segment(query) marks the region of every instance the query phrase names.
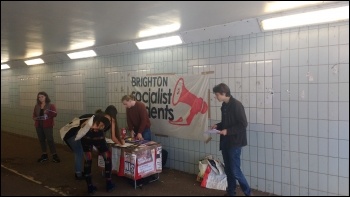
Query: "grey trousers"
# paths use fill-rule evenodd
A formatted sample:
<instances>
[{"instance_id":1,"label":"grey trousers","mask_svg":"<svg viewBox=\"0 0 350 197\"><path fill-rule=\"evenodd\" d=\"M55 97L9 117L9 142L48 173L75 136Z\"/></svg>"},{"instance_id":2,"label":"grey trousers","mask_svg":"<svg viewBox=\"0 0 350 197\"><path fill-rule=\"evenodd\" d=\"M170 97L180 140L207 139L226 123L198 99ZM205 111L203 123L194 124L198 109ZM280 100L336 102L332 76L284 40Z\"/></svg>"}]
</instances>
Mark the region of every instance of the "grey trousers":
<instances>
[{"instance_id":1,"label":"grey trousers","mask_svg":"<svg viewBox=\"0 0 350 197\"><path fill-rule=\"evenodd\" d=\"M53 136L53 127L47 128L43 128L39 127L37 128L36 129L37 133L41 148L41 149L44 154L47 150L46 141L47 141L51 154L56 154L56 150L54 141Z\"/></svg>"}]
</instances>

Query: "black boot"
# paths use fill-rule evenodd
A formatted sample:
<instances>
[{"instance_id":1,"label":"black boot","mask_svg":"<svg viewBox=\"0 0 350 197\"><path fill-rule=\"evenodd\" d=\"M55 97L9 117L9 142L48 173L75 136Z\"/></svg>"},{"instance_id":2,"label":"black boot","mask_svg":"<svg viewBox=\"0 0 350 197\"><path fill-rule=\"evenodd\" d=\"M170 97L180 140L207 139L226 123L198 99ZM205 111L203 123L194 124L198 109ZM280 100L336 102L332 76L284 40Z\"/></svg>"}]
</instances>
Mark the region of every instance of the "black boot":
<instances>
[{"instance_id":1,"label":"black boot","mask_svg":"<svg viewBox=\"0 0 350 197\"><path fill-rule=\"evenodd\" d=\"M97 190L97 187L93 185L89 185L88 188L88 194L90 195L94 194Z\"/></svg>"},{"instance_id":2,"label":"black boot","mask_svg":"<svg viewBox=\"0 0 350 197\"><path fill-rule=\"evenodd\" d=\"M107 181L106 184L106 191L109 192L113 191L116 187L116 185L110 181Z\"/></svg>"}]
</instances>

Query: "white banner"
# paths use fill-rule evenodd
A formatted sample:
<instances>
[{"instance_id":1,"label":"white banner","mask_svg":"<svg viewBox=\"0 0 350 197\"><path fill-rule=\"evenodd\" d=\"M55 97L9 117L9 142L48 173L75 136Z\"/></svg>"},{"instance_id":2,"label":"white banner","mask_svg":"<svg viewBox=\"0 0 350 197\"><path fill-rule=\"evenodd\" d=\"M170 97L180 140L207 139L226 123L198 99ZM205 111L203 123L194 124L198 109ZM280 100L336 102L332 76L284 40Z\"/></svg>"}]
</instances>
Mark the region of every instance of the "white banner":
<instances>
[{"instance_id":1,"label":"white banner","mask_svg":"<svg viewBox=\"0 0 350 197\"><path fill-rule=\"evenodd\" d=\"M204 134L208 127L208 112L209 108L208 101L208 76L204 75L192 76L184 76L170 75L168 76L130 76L128 81L129 89L129 93L135 96L136 100L143 102L147 108L151 123L151 129L152 133L161 134L185 139L206 140L208 136Z\"/></svg>"}]
</instances>

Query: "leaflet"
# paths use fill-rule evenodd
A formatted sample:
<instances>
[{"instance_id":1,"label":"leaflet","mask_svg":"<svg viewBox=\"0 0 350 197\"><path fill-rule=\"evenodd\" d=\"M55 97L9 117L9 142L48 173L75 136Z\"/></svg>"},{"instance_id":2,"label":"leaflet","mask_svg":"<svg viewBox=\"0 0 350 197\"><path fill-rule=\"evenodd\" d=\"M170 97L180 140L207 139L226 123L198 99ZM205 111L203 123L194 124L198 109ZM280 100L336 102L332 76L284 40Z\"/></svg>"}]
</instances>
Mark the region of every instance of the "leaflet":
<instances>
[{"instance_id":1,"label":"leaflet","mask_svg":"<svg viewBox=\"0 0 350 197\"><path fill-rule=\"evenodd\" d=\"M212 134L218 134L221 132L219 130L215 129L212 129L205 131L205 133Z\"/></svg>"}]
</instances>

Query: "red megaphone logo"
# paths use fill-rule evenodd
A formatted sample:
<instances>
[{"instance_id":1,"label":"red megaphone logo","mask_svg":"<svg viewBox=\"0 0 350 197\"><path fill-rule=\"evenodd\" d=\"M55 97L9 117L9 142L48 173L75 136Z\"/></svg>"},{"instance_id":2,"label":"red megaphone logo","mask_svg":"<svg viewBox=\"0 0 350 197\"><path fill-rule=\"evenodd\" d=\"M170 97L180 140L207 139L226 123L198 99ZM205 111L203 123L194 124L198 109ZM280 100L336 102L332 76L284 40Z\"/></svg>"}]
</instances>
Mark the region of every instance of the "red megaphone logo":
<instances>
[{"instance_id":1,"label":"red megaphone logo","mask_svg":"<svg viewBox=\"0 0 350 197\"><path fill-rule=\"evenodd\" d=\"M172 98L172 103L175 107L178 103L184 103L190 106L191 108L190 113L186 119L185 121L183 117L179 117L176 121L170 120L169 119L169 123L176 125L190 125L195 115L199 113L203 114L207 112L208 108L208 104L202 99L204 98L199 98L195 95L190 92L186 88L184 84L184 79L180 78L177 82L175 86L174 91Z\"/></svg>"}]
</instances>

